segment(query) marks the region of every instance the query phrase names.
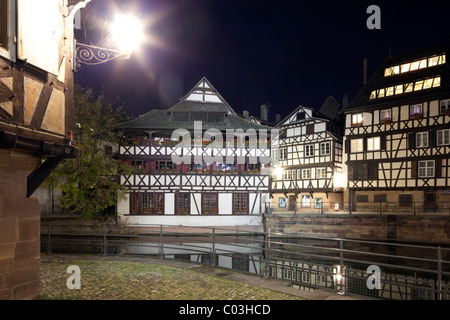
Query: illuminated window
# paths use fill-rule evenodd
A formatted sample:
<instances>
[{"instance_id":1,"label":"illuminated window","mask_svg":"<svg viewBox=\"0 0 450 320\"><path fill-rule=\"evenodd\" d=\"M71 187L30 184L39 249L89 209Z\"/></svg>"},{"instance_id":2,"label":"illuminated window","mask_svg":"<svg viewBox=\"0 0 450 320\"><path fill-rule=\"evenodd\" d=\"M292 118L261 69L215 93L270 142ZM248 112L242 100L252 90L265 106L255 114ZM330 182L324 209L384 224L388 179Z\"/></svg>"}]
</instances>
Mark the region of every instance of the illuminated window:
<instances>
[{"instance_id":1,"label":"illuminated window","mask_svg":"<svg viewBox=\"0 0 450 320\"><path fill-rule=\"evenodd\" d=\"M416 134L416 148L424 148L428 147L428 132L421 132Z\"/></svg>"},{"instance_id":2,"label":"illuminated window","mask_svg":"<svg viewBox=\"0 0 450 320\"><path fill-rule=\"evenodd\" d=\"M404 93L403 92L403 85L397 85L395 88L395 93L396 95Z\"/></svg>"},{"instance_id":3,"label":"illuminated window","mask_svg":"<svg viewBox=\"0 0 450 320\"><path fill-rule=\"evenodd\" d=\"M386 97L385 96L385 89L380 89L378 92L378 98Z\"/></svg>"},{"instance_id":4,"label":"illuminated window","mask_svg":"<svg viewBox=\"0 0 450 320\"><path fill-rule=\"evenodd\" d=\"M435 177L434 176L435 168L435 164L434 160L431 160L427 161L419 161L418 164L418 174L419 178Z\"/></svg>"},{"instance_id":5,"label":"illuminated window","mask_svg":"<svg viewBox=\"0 0 450 320\"><path fill-rule=\"evenodd\" d=\"M351 153L356 153L363 152L363 139L352 139L351 142Z\"/></svg>"},{"instance_id":6,"label":"illuminated window","mask_svg":"<svg viewBox=\"0 0 450 320\"><path fill-rule=\"evenodd\" d=\"M353 114L352 117L352 126L359 126L363 125L363 114L361 113L357 114Z\"/></svg>"},{"instance_id":7,"label":"illuminated window","mask_svg":"<svg viewBox=\"0 0 450 320\"><path fill-rule=\"evenodd\" d=\"M386 121L390 121L391 119L391 109L387 109L385 110L381 110L380 113L380 120L381 122Z\"/></svg>"},{"instance_id":8,"label":"illuminated window","mask_svg":"<svg viewBox=\"0 0 450 320\"><path fill-rule=\"evenodd\" d=\"M285 170L284 173L284 180L291 180L291 170Z\"/></svg>"},{"instance_id":9,"label":"illuminated window","mask_svg":"<svg viewBox=\"0 0 450 320\"><path fill-rule=\"evenodd\" d=\"M330 153L330 142L324 142L320 143L320 155L329 155Z\"/></svg>"},{"instance_id":10,"label":"illuminated window","mask_svg":"<svg viewBox=\"0 0 450 320\"><path fill-rule=\"evenodd\" d=\"M386 88L386 96L390 96L394 95L394 87L390 87Z\"/></svg>"},{"instance_id":11,"label":"illuminated window","mask_svg":"<svg viewBox=\"0 0 450 320\"><path fill-rule=\"evenodd\" d=\"M308 209L311 205L311 199L309 195L303 195L302 198L302 207L308 207Z\"/></svg>"},{"instance_id":12,"label":"illuminated window","mask_svg":"<svg viewBox=\"0 0 450 320\"><path fill-rule=\"evenodd\" d=\"M367 151L375 151L380 150L380 137L374 137L372 138L368 138L367 141Z\"/></svg>"},{"instance_id":13,"label":"illuminated window","mask_svg":"<svg viewBox=\"0 0 450 320\"><path fill-rule=\"evenodd\" d=\"M421 118L422 116L422 104L417 104L419 105L411 105L410 108L410 118L413 119Z\"/></svg>"},{"instance_id":14,"label":"illuminated window","mask_svg":"<svg viewBox=\"0 0 450 320\"><path fill-rule=\"evenodd\" d=\"M302 179L310 179L311 177L311 169L302 169Z\"/></svg>"},{"instance_id":15,"label":"illuminated window","mask_svg":"<svg viewBox=\"0 0 450 320\"><path fill-rule=\"evenodd\" d=\"M385 77L392 76L409 72L415 71L421 69L432 67L446 63L446 55L444 54L442 55L434 56L411 62L405 63L401 65L392 66L385 69L385 74L384 72Z\"/></svg>"},{"instance_id":16,"label":"illuminated window","mask_svg":"<svg viewBox=\"0 0 450 320\"><path fill-rule=\"evenodd\" d=\"M423 86L424 82L422 79L421 81L417 81L415 82L414 91L419 91L423 89Z\"/></svg>"},{"instance_id":17,"label":"illuminated window","mask_svg":"<svg viewBox=\"0 0 450 320\"><path fill-rule=\"evenodd\" d=\"M316 168L316 179L322 179L326 178L326 168Z\"/></svg>"},{"instance_id":18,"label":"illuminated window","mask_svg":"<svg viewBox=\"0 0 450 320\"><path fill-rule=\"evenodd\" d=\"M413 90L414 84L412 83L407 83L409 84L405 84L404 93L412 92Z\"/></svg>"},{"instance_id":19,"label":"illuminated window","mask_svg":"<svg viewBox=\"0 0 450 320\"><path fill-rule=\"evenodd\" d=\"M436 77L435 79L434 77L433 86L434 87L440 87L441 83L441 77Z\"/></svg>"},{"instance_id":20,"label":"illuminated window","mask_svg":"<svg viewBox=\"0 0 450 320\"><path fill-rule=\"evenodd\" d=\"M423 89L425 89L423 90L431 88L433 85L433 79L428 79L424 81L424 85Z\"/></svg>"}]
</instances>

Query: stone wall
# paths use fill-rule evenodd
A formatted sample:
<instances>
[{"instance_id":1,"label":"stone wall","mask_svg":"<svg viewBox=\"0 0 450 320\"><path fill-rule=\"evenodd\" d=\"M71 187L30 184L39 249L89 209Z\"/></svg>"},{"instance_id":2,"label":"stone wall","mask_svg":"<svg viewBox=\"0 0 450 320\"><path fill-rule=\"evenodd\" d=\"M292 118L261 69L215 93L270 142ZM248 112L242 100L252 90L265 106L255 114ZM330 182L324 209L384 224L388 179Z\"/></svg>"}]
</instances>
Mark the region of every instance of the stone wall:
<instances>
[{"instance_id":1,"label":"stone wall","mask_svg":"<svg viewBox=\"0 0 450 320\"><path fill-rule=\"evenodd\" d=\"M27 176L40 164L40 159L29 155L0 150L0 300L8 300L39 299L40 293L40 206L38 200L26 197L27 189Z\"/></svg>"},{"instance_id":2,"label":"stone wall","mask_svg":"<svg viewBox=\"0 0 450 320\"><path fill-rule=\"evenodd\" d=\"M307 215L301 216L283 215L265 216L265 231L291 233L299 233L311 236L368 240L385 241L395 240L399 242L410 243L437 244L450 246L450 216L413 216L391 215L357 215L335 216L331 215L317 216Z\"/></svg>"}]
</instances>

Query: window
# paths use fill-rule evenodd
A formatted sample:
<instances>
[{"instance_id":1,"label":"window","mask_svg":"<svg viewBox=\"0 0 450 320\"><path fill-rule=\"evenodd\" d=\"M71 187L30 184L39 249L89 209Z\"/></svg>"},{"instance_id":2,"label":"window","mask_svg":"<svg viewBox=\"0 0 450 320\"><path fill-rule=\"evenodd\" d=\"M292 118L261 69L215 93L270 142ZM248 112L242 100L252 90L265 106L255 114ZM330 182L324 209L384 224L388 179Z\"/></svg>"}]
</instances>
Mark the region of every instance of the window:
<instances>
[{"instance_id":1,"label":"window","mask_svg":"<svg viewBox=\"0 0 450 320\"><path fill-rule=\"evenodd\" d=\"M314 124L310 124L306 126L306 134L314 134L314 128L315 128Z\"/></svg>"},{"instance_id":2,"label":"window","mask_svg":"<svg viewBox=\"0 0 450 320\"><path fill-rule=\"evenodd\" d=\"M233 193L233 214L248 214L248 194L239 193L235 193L234 195Z\"/></svg>"},{"instance_id":3,"label":"window","mask_svg":"<svg viewBox=\"0 0 450 320\"><path fill-rule=\"evenodd\" d=\"M132 160L131 163L131 167L132 167L134 172L136 173L140 173L145 172L147 171L146 166L147 161L137 160Z\"/></svg>"},{"instance_id":4,"label":"window","mask_svg":"<svg viewBox=\"0 0 450 320\"><path fill-rule=\"evenodd\" d=\"M410 108L410 118L413 119L421 118L422 116L422 104L417 104L419 105L411 105Z\"/></svg>"},{"instance_id":5,"label":"window","mask_svg":"<svg viewBox=\"0 0 450 320\"><path fill-rule=\"evenodd\" d=\"M8 0L0 0L0 46L6 49L8 49Z\"/></svg>"},{"instance_id":6,"label":"window","mask_svg":"<svg viewBox=\"0 0 450 320\"><path fill-rule=\"evenodd\" d=\"M359 126L363 125L363 114L361 113L357 114L353 114L352 117L352 126Z\"/></svg>"},{"instance_id":7,"label":"window","mask_svg":"<svg viewBox=\"0 0 450 320\"><path fill-rule=\"evenodd\" d=\"M224 122L225 116L224 114L220 113L209 113L207 117L209 123L220 123Z\"/></svg>"},{"instance_id":8,"label":"window","mask_svg":"<svg viewBox=\"0 0 450 320\"><path fill-rule=\"evenodd\" d=\"M175 112L177 113L173 113L172 116L173 121L178 122L186 122L190 120L189 117L189 113L181 112Z\"/></svg>"},{"instance_id":9,"label":"window","mask_svg":"<svg viewBox=\"0 0 450 320\"><path fill-rule=\"evenodd\" d=\"M324 142L320 143L320 155L329 155L330 153L330 142Z\"/></svg>"},{"instance_id":10,"label":"window","mask_svg":"<svg viewBox=\"0 0 450 320\"><path fill-rule=\"evenodd\" d=\"M434 160L430 160L428 161L419 161L418 164L418 177L421 178L434 177L435 167L435 162Z\"/></svg>"},{"instance_id":11,"label":"window","mask_svg":"<svg viewBox=\"0 0 450 320\"><path fill-rule=\"evenodd\" d=\"M370 100L382 98L391 96L396 95L407 93L414 91L419 91L428 89L433 88L440 87L441 83L441 76L436 77L423 80L419 80L415 82L406 83L393 86L372 91L370 95Z\"/></svg>"},{"instance_id":12,"label":"window","mask_svg":"<svg viewBox=\"0 0 450 320\"><path fill-rule=\"evenodd\" d=\"M412 205L413 199L412 194L400 194L399 197L399 206L402 207L411 207Z\"/></svg>"},{"instance_id":13,"label":"window","mask_svg":"<svg viewBox=\"0 0 450 320\"><path fill-rule=\"evenodd\" d=\"M367 151L375 151L380 150L380 137L374 137L372 138L368 138L367 141Z\"/></svg>"},{"instance_id":14,"label":"window","mask_svg":"<svg viewBox=\"0 0 450 320\"><path fill-rule=\"evenodd\" d=\"M291 180L291 170L285 170L284 173L284 180Z\"/></svg>"},{"instance_id":15,"label":"window","mask_svg":"<svg viewBox=\"0 0 450 320\"><path fill-rule=\"evenodd\" d=\"M155 173L163 173L172 172L175 168L175 166L173 162L171 161L155 161L154 164L154 168L153 168Z\"/></svg>"},{"instance_id":16,"label":"window","mask_svg":"<svg viewBox=\"0 0 450 320\"><path fill-rule=\"evenodd\" d=\"M316 179L322 179L326 178L326 168L316 168Z\"/></svg>"},{"instance_id":17,"label":"window","mask_svg":"<svg viewBox=\"0 0 450 320\"><path fill-rule=\"evenodd\" d=\"M218 214L218 195L213 193L211 194L203 194L202 197L202 206L203 214Z\"/></svg>"},{"instance_id":18,"label":"window","mask_svg":"<svg viewBox=\"0 0 450 320\"><path fill-rule=\"evenodd\" d=\"M280 148L280 160L286 160L287 158L287 148Z\"/></svg>"},{"instance_id":19,"label":"window","mask_svg":"<svg viewBox=\"0 0 450 320\"><path fill-rule=\"evenodd\" d=\"M302 207L310 208L311 206L311 199L309 195L303 195L302 198Z\"/></svg>"},{"instance_id":20,"label":"window","mask_svg":"<svg viewBox=\"0 0 450 320\"><path fill-rule=\"evenodd\" d=\"M357 195L356 198L356 202L369 202L368 197L370 196L366 195Z\"/></svg>"},{"instance_id":21,"label":"window","mask_svg":"<svg viewBox=\"0 0 450 320\"><path fill-rule=\"evenodd\" d=\"M437 144L438 146L449 145L450 143L450 129L446 129L442 130L438 130L437 133Z\"/></svg>"},{"instance_id":22,"label":"window","mask_svg":"<svg viewBox=\"0 0 450 320\"><path fill-rule=\"evenodd\" d=\"M416 134L416 148L424 148L428 147L428 132L421 132Z\"/></svg>"},{"instance_id":23,"label":"window","mask_svg":"<svg viewBox=\"0 0 450 320\"><path fill-rule=\"evenodd\" d=\"M356 153L363 152L363 139L352 139L351 142L351 153Z\"/></svg>"},{"instance_id":24,"label":"window","mask_svg":"<svg viewBox=\"0 0 450 320\"><path fill-rule=\"evenodd\" d=\"M190 196L190 194L188 193L176 193L175 198L176 215L177 214L189 214L190 210L189 200Z\"/></svg>"},{"instance_id":25,"label":"window","mask_svg":"<svg viewBox=\"0 0 450 320\"><path fill-rule=\"evenodd\" d=\"M450 115L450 99L446 100L444 100L440 102L440 114L445 114Z\"/></svg>"},{"instance_id":26,"label":"window","mask_svg":"<svg viewBox=\"0 0 450 320\"><path fill-rule=\"evenodd\" d=\"M311 178L311 169L302 169L302 179L306 180Z\"/></svg>"},{"instance_id":27,"label":"window","mask_svg":"<svg viewBox=\"0 0 450 320\"><path fill-rule=\"evenodd\" d=\"M388 122L392 120L391 117L391 109L387 109L385 110L381 110L380 113L380 122Z\"/></svg>"},{"instance_id":28,"label":"window","mask_svg":"<svg viewBox=\"0 0 450 320\"><path fill-rule=\"evenodd\" d=\"M391 76L414 71L435 66L446 63L446 54L438 55L437 56L429 57L419 60L407 63L386 68L384 73L385 77Z\"/></svg>"},{"instance_id":29,"label":"window","mask_svg":"<svg viewBox=\"0 0 450 320\"><path fill-rule=\"evenodd\" d=\"M158 193L130 193L130 214L141 214L145 215L160 214L164 214L164 194Z\"/></svg>"},{"instance_id":30,"label":"window","mask_svg":"<svg viewBox=\"0 0 450 320\"><path fill-rule=\"evenodd\" d=\"M375 195L374 196L374 202L378 202L376 203L383 202L387 202L387 195L385 194L377 194Z\"/></svg>"},{"instance_id":31,"label":"window","mask_svg":"<svg viewBox=\"0 0 450 320\"><path fill-rule=\"evenodd\" d=\"M301 121L305 120L306 116L305 118L306 113L304 112L298 112L297 115L296 119L297 121Z\"/></svg>"},{"instance_id":32,"label":"window","mask_svg":"<svg viewBox=\"0 0 450 320\"><path fill-rule=\"evenodd\" d=\"M305 156L308 157L314 156L314 145L305 145Z\"/></svg>"}]
</instances>

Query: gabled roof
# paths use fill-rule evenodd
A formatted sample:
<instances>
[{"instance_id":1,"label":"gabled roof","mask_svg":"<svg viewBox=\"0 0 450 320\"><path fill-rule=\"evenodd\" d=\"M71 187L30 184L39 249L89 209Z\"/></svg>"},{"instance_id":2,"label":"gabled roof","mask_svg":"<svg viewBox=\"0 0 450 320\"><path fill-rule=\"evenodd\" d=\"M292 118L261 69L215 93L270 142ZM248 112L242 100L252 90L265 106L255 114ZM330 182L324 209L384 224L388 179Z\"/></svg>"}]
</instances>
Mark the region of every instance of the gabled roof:
<instances>
[{"instance_id":1,"label":"gabled roof","mask_svg":"<svg viewBox=\"0 0 450 320\"><path fill-rule=\"evenodd\" d=\"M123 124L122 127L127 129L144 130L174 130L180 128L190 130L194 130L194 122L190 121L172 121L172 113L186 113L190 112L201 113L221 113L225 114L225 122L221 123L202 123L202 129L205 130L212 128L225 131L227 129L241 129L246 130L251 128L256 130L263 129L269 130L271 128L247 120L239 116L204 76L197 84L172 107L166 110L161 110L155 109Z\"/></svg>"},{"instance_id":2,"label":"gabled roof","mask_svg":"<svg viewBox=\"0 0 450 320\"><path fill-rule=\"evenodd\" d=\"M375 106L387 106L396 104L400 101L407 103L415 100L433 97L437 97L450 94L450 60L442 64L413 71L393 75L389 76L385 76L386 69L408 63L416 62L422 59L428 58L439 55L446 54L446 59L450 59L450 43L442 45L396 56L389 57L383 62L375 73L368 81L345 110L349 110ZM370 99L372 92L381 89L416 82L414 81L429 79L440 75L440 86L431 88L426 90L406 92L406 93L379 98L374 99Z\"/></svg>"},{"instance_id":3,"label":"gabled roof","mask_svg":"<svg viewBox=\"0 0 450 320\"><path fill-rule=\"evenodd\" d=\"M340 120L339 114L342 108L342 106L334 97L330 96L325 101L321 108L317 111L313 108L302 106L297 107L294 111L276 125L277 128L297 122L298 123L304 122L312 120L318 119L326 121L336 121L336 122ZM288 122L290 120L301 110L310 110L311 115L306 114L306 118L300 121L296 121L296 120Z\"/></svg>"}]
</instances>

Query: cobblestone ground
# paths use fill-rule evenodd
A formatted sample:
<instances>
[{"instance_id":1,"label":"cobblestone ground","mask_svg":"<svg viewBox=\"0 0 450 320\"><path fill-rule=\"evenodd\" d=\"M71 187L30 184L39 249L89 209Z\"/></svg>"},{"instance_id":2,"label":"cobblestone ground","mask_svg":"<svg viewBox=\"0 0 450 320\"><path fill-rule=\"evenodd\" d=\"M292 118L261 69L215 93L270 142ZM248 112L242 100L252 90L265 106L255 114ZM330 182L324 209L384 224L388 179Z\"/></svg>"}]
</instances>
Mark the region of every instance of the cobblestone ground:
<instances>
[{"instance_id":1,"label":"cobblestone ground","mask_svg":"<svg viewBox=\"0 0 450 320\"><path fill-rule=\"evenodd\" d=\"M162 265L157 265L139 262L121 261L70 259L51 259L41 256L41 299L46 300L242 300L301 300L302 298L248 284L196 272L189 269L178 268ZM71 275L67 273L67 268L72 265L79 266L81 273L81 289L68 290L66 282Z\"/></svg>"}]
</instances>

